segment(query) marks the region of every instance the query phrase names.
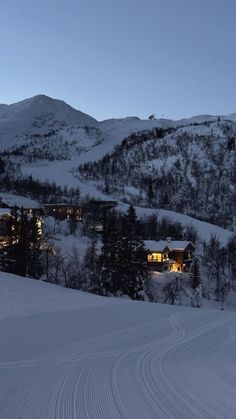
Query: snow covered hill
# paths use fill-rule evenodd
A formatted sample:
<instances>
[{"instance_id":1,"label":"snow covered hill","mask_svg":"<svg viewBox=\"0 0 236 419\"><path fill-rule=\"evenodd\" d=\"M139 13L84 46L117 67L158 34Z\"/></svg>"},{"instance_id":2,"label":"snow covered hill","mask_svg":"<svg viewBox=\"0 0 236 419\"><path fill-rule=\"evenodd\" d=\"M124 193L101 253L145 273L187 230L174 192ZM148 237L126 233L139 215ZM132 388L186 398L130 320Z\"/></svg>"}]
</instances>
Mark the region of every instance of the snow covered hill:
<instances>
[{"instance_id":1,"label":"snow covered hill","mask_svg":"<svg viewBox=\"0 0 236 419\"><path fill-rule=\"evenodd\" d=\"M236 164L235 150L236 146L236 114L225 116L202 115L177 121L162 119L144 120L134 117L119 119L112 119L100 122L61 101L40 95L12 105L0 105L0 143L1 157L16 166L17 175L31 176L36 179L54 181L64 186L80 187L82 195L101 196L132 203L136 205L166 209L196 217L228 229L233 229L235 220L233 215L236 210L235 194Z\"/></svg>"},{"instance_id":2,"label":"snow covered hill","mask_svg":"<svg viewBox=\"0 0 236 419\"><path fill-rule=\"evenodd\" d=\"M117 199L139 205L158 208L163 208L187 214L221 226L225 228L232 228L236 211L235 189L236 185L236 124L231 121L217 121L190 124L185 126L165 129L157 127L150 131L141 131L128 137L112 151L99 160L80 165L77 170L78 176L86 182L93 182L104 193L111 194Z\"/></svg>"},{"instance_id":3,"label":"snow covered hill","mask_svg":"<svg viewBox=\"0 0 236 419\"><path fill-rule=\"evenodd\" d=\"M0 273L0 334L1 338L0 353L0 417L4 419L66 419L71 418L94 419L152 419L161 418L190 419L213 419L217 418L232 419L236 418L236 405L235 396L236 388L235 367L236 313L211 310L201 310L155 304L141 303L93 296L28 279Z\"/></svg>"}]
</instances>

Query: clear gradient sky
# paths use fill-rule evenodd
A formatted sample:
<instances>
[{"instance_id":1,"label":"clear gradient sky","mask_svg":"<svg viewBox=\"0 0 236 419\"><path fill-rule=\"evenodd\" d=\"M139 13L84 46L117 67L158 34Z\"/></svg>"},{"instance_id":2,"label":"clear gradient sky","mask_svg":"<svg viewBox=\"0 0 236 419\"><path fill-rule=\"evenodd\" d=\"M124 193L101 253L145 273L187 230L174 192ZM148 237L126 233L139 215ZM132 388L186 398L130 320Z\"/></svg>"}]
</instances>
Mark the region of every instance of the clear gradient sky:
<instances>
[{"instance_id":1,"label":"clear gradient sky","mask_svg":"<svg viewBox=\"0 0 236 419\"><path fill-rule=\"evenodd\" d=\"M73 106L99 119L136 115L145 119L152 113L165 117L178 118L207 113L214 114L224 114L236 112L236 0L0 0L0 103L12 103L40 93L64 100Z\"/></svg>"}]
</instances>

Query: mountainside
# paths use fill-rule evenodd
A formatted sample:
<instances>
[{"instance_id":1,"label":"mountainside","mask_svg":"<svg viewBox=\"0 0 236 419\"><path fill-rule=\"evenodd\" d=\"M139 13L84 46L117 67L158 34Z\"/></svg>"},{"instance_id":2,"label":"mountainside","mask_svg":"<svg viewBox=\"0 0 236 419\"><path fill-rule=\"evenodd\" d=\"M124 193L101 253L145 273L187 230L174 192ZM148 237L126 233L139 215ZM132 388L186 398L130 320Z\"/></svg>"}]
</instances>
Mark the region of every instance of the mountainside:
<instances>
[{"instance_id":1,"label":"mountainside","mask_svg":"<svg viewBox=\"0 0 236 419\"><path fill-rule=\"evenodd\" d=\"M231 229L235 223L234 215L236 211L236 158L235 154L236 132L236 114L225 116L200 115L192 118L175 121L162 119L144 120L134 117L119 119L112 119L100 122L60 101L42 95L11 105L0 105L0 143L1 157L17 167L17 176L30 175L41 180L47 179L65 186L81 186L83 194L96 194L103 193L121 200L148 207L163 208L194 216Z\"/></svg>"},{"instance_id":2,"label":"mountainside","mask_svg":"<svg viewBox=\"0 0 236 419\"><path fill-rule=\"evenodd\" d=\"M100 190L126 201L150 207L165 208L195 216L220 225L226 228L232 228L236 211L236 157L235 153L236 135L236 124L231 121L209 121L201 124L195 124L179 128L157 129L147 132L141 132L128 137L110 153L106 155L99 161L82 165L78 168L78 173L87 181L94 181Z\"/></svg>"},{"instance_id":3,"label":"mountainside","mask_svg":"<svg viewBox=\"0 0 236 419\"><path fill-rule=\"evenodd\" d=\"M53 99L44 95L39 95L11 105L0 105L0 149L2 150L10 146L17 146L25 143L31 136L48 134L53 131L62 129L66 127L73 127L96 126L97 122L95 119L81 112L74 109L63 101Z\"/></svg>"}]
</instances>

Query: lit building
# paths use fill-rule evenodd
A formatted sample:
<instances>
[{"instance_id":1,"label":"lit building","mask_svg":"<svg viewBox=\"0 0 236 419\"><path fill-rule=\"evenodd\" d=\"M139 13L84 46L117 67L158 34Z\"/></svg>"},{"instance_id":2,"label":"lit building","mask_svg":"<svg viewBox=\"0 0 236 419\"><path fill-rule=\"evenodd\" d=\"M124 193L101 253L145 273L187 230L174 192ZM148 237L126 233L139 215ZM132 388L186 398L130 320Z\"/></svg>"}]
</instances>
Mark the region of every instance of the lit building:
<instances>
[{"instance_id":1,"label":"lit building","mask_svg":"<svg viewBox=\"0 0 236 419\"><path fill-rule=\"evenodd\" d=\"M168 238L166 241L162 240L156 241L153 240L145 241L145 246L148 252L147 259L148 265L151 270L161 272L168 271L183 272L188 271L191 266L193 259L193 254L195 247L192 242L188 241L181 240L177 241Z\"/></svg>"}]
</instances>

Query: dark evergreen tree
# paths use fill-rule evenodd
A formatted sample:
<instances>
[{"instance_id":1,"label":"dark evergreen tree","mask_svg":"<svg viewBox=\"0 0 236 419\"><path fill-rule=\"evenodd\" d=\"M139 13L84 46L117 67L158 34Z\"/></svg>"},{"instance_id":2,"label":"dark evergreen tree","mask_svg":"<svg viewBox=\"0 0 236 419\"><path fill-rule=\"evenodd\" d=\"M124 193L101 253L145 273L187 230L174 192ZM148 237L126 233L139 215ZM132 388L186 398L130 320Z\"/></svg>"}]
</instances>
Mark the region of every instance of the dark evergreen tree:
<instances>
[{"instance_id":1,"label":"dark evergreen tree","mask_svg":"<svg viewBox=\"0 0 236 419\"><path fill-rule=\"evenodd\" d=\"M110 217L104 216L103 225L103 235L102 239L103 243L101 255L99 259L100 273L97 286L99 294L105 295L112 294L116 295L120 288L120 279L119 272L120 268L119 257L119 236L117 228L117 218L114 213Z\"/></svg>"},{"instance_id":2,"label":"dark evergreen tree","mask_svg":"<svg viewBox=\"0 0 236 419\"><path fill-rule=\"evenodd\" d=\"M96 237L93 237L90 244L87 249L85 254L84 261L82 268L82 278L83 276L82 284L82 288L84 291L95 292L97 291L99 274L98 265L98 258L96 249L97 241Z\"/></svg>"},{"instance_id":3,"label":"dark evergreen tree","mask_svg":"<svg viewBox=\"0 0 236 419\"><path fill-rule=\"evenodd\" d=\"M9 230L8 232L9 240L9 245L11 246L17 243L19 236L19 216L18 209L15 205L11 210L11 216L10 221L8 226Z\"/></svg>"},{"instance_id":4,"label":"dark evergreen tree","mask_svg":"<svg viewBox=\"0 0 236 419\"><path fill-rule=\"evenodd\" d=\"M22 208L20 211L19 219L19 223L18 236L17 243L15 244L16 266L16 274L23 276L27 275L28 273L29 262L30 248L30 241L29 226L28 217L27 215Z\"/></svg>"},{"instance_id":5,"label":"dark evergreen tree","mask_svg":"<svg viewBox=\"0 0 236 419\"><path fill-rule=\"evenodd\" d=\"M149 179L148 182L148 191L147 193L148 201L151 205L154 198L153 185L152 179Z\"/></svg>"},{"instance_id":6,"label":"dark evergreen tree","mask_svg":"<svg viewBox=\"0 0 236 419\"><path fill-rule=\"evenodd\" d=\"M9 225L9 245L7 251L7 255L9 270L10 271L22 276L29 275L33 277L38 278L42 272L41 261L41 257L42 231L41 220L33 214L33 216L29 216L27 212L22 208L19 210L16 206L11 211L11 219Z\"/></svg>"},{"instance_id":7,"label":"dark evergreen tree","mask_svg":"<svg viewBox=\"0 0 236 419\"><path fill-rule=\"evenodd\" d=\"M6 166L6 162L0 157L0 174L3 174L5 171Z\"/></svg>"},{"instance_id":8,"label":"dark evergreen tree","mask_svg":"<svg viewBox=\"0 0 236 419\"><path fill-rule=\"evenodd\" d=\"M42 273L41 260L41 255L42 233L42 229L41 224L42 222L34 213L32 217L27 217L28 226L29 234L29 252L28 257L29 275L35 278L39 278Z\"/></svg>"},{"instance_id":9,"label":"dark evergreen tree","mask_svg":"<svg viewBox=\"0 0 236 419\"><path fill-rule=\"evenodd\" d=\"M16 261L18 256L18 244L20 231L19 214L18 208L15 205L11 210L11 217L8 226L8 245L5 253L6 257L6 261L5 268L6 271L16 273L17 269L16 265Z\"/></svg>"},{"instance_id":10,"label":"dark evergreen tree","mask_svg":"<svg viewBox=\"0 0 236 419\"><path fill-rule=\"evenodd\" d=\"M231 282L235 289L236 281L236 235L234 235L229 241L227 245L226 251L227 257L226 261L229 272L230 278L231 278Z\"/></svg>"},{"instance_id":11,"label":"dark evergreen tree","mask_svg":"<svg viewBox=\"0 0 236 419\"><path fill-rule=\"evenodd\" d=\"M193 263L192 270L192 288L195 289L200 285L201 281L200 270L199 263L197 259L195 259Z\"/></svg>"},{"instance_id":12,"label":"dark evergreen tree","mask_svg":"<svg viewBox=\"0 0 236 419\"><path fill-rule=\"evenodd\" d=\"M148 270L147 272L146 256L146 252L143 241L141 239L138 233L138 224L135 210L133 206L130 206L124 218L122 235L119 247L119 272L121 284L121 289L122 293L128 295L130 298L139 300L143 299L143 293L144 283L147 278Z\"/></svg>"}]
</instances>

